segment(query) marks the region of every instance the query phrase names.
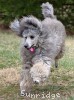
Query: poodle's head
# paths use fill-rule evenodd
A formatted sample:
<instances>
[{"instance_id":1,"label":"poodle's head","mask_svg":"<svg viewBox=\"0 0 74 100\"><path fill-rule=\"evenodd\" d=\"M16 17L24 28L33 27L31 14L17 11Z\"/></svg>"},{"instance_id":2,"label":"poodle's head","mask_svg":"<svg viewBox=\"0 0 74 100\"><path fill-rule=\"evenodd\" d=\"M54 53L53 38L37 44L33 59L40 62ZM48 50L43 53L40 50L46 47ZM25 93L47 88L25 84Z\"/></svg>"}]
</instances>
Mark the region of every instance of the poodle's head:
<instances>
[{"instance_id":1,"label":"poodle's head","mask_svg":"<svg viewBox=\"0 0 74 100\"><path fill-rule=\"evenodd\" d=\"M28 16L30 17L23 17L20 21L16 19L17 20L15 20L11 23L10 28L17 33L17 35L22 37L23 39L23 45L25 48L33 50L34 48L32 47L35 47L37 45L39 37L41 34L42 24L41 26L41 21L37 19L37 18L33 16Z\"/></svg>"}]
</instances>

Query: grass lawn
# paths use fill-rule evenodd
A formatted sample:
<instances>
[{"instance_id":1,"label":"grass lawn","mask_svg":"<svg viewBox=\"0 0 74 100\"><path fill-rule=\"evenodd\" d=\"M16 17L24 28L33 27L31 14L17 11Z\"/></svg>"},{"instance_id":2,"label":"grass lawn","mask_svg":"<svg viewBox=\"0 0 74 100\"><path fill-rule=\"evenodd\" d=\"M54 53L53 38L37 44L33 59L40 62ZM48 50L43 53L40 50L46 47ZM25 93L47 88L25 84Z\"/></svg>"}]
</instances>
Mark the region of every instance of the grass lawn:
<instances>
[{"instance_id":1,"label":"grass lawn","mask_svg":"<svg viewBox=\"0 0 74 100\"><path fill-rule=\"evenodd\" d=\"M74 100L74 37L67 37L66 40L66 49L64 57L59 61L59 67L58 69L52 68L50 77L49 78L45 84L46 85L39 86L35 86L33 87L31 92L30 97L20 97L19 84L19 79L21 67L22 65L21 66L20 50L20 40L22 39L13 34L9 31L5 32L4 31L0 31L0 100ZM37 96L38 94L38 98Z\"/></svg>"}]
</instances>

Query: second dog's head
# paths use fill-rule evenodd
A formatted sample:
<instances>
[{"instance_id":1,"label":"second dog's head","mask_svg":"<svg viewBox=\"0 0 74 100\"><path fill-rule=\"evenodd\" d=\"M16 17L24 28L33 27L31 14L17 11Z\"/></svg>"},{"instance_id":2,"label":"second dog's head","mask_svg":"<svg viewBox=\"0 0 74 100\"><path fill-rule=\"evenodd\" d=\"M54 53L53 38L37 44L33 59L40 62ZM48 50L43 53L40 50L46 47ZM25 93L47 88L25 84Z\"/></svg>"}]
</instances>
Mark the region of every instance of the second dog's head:
<instances>
[{"instance_id":1,"label":"second dog's head","mask_svg":"<svg viewBox=\"0 0 74 100\"><path fill-rule=\"evenodd\" d=\"M28 49L32 47L37 45L39 36L40 36L42 27L41 23L42 22L33 16L28 16L30 17L23 17L20 21L16 19L11 23L10 28L18 34L16 35L23 37L23 46Z\"/></svg>"}]
</instances>

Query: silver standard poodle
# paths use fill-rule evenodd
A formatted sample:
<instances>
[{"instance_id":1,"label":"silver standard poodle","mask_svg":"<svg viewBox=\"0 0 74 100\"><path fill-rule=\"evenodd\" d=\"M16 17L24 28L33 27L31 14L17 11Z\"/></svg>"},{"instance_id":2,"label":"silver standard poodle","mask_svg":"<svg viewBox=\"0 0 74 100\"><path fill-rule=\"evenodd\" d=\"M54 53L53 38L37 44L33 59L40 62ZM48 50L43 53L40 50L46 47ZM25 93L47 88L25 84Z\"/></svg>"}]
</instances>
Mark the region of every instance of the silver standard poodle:
<instances>
[{"instance_id":1,"label":"silver standard poodle","mask_svg":"<svg viewBox=\"0 0 74 100\"><path fill-rule=\"evenodd\" d=\"M21 95L24 96L26 92L30 89L33 84L33 83L40 84L40 83L45 81L49 76L50 74L50 70L53 65L56 67L58 66L58 59L62 57L64 52L65 37L66 35L65 28L63 24L58 20L54 14L54 10L52 5L47 2L48 3L44 3L41 5L42 9L42 13L44 17L44 19L45 20L41 21L35 17L31 15L32 16L24 17L20 20L16 19L11 23L10 28L14 31L16 31L17 35L21 37L22 37L21 52L22 59L23 65L21 74L20 85Z\"/></svg>"}]
</instances>

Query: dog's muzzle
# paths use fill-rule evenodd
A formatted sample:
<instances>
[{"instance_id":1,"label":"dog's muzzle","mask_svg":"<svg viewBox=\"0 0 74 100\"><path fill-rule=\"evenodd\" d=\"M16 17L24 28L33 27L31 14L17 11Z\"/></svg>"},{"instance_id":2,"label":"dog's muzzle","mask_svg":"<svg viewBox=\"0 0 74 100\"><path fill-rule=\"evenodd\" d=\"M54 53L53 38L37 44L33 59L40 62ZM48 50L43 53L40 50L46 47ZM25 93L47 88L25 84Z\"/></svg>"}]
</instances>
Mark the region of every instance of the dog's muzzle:
<instances>
[{"instance_id":1,"label":"dog's muzzle","mask_svg":"<svg viewBox=\"0 0 74 100\"><path fill-rule=\"evenodd\" d=\"M23 46L32 53L34 53L36 49L36 47L32 45L29 49L27 45Z\"/></svg>"},{"instance_id":2,"label":"dog's muzzle","mask_svg":"<svg viewBox=\"0 0 74 100\"><path fill-rule=\"evenodd\" d=\"M36 49L40 46L37 45L37 46L32 45L29 49L27 45L26 48L24 45L24 47L32 53L35 53Z\"/></svg>"}]
</instances>

